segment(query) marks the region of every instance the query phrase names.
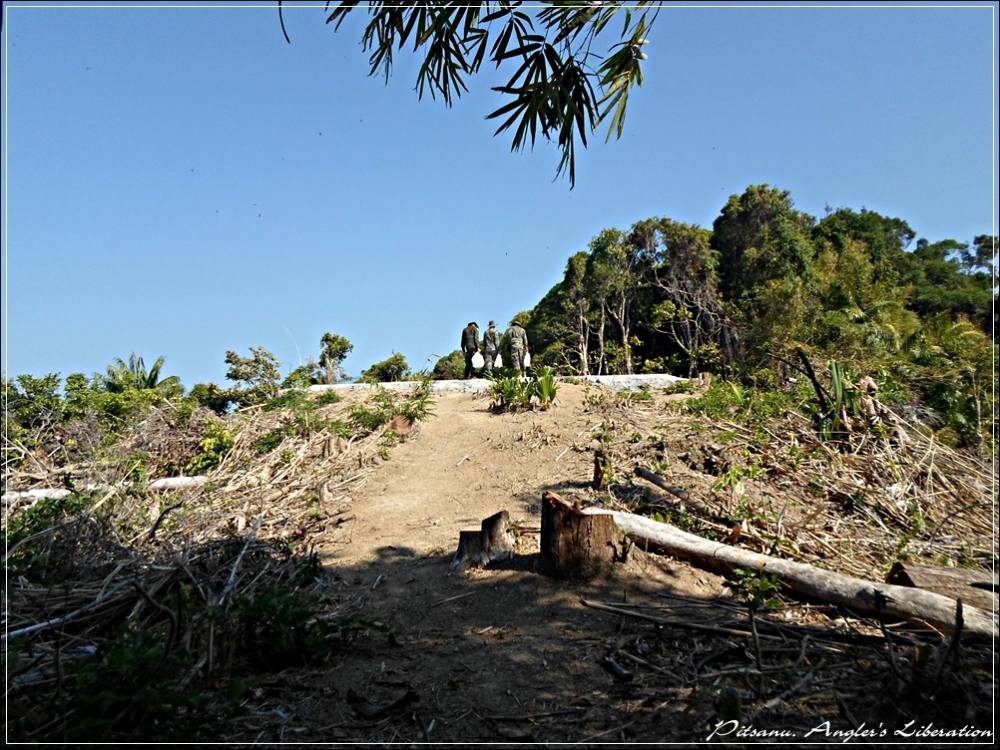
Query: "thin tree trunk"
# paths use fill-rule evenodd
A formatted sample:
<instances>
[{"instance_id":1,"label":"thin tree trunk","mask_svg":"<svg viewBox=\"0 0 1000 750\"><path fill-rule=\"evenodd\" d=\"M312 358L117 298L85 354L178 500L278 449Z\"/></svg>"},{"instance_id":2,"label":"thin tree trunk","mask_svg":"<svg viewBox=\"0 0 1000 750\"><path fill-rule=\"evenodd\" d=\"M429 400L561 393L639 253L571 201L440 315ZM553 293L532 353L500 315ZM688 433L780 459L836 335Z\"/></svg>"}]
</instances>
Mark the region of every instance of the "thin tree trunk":
<instances>
[{"instance_id":1,"label":"thin tree trunk","mask_svg":"<svg viewBox=\"0 0 1000 750\"><path fill-rule=\"evenodd\" d=\"M580 360L580 370L582 375L589 374L588 352L589 324L582 310L578 308L577 317L577 327L578 349Z\"/></svg>"},{"instance_id":2,"label":"thin tree trunk","mask_svg":"<svg viewBox=\"0 0 1000 750\"><path fill-rule=\"evenodd\" d=\"M598 368L597 375L601 375L605 374L605 341L606 303L602 300L600 323L597 334L598 338L599 356Z\"/></svg>"}]
</instances>

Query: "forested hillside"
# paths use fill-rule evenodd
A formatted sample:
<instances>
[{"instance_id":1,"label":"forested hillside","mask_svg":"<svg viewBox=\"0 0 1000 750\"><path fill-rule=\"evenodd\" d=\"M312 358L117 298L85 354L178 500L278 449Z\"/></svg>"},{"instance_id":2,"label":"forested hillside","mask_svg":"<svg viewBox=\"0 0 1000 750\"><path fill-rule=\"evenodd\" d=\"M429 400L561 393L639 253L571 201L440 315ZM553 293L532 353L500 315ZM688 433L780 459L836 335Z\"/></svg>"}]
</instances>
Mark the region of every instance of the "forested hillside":
<instances>
[{"instance_id":1,"label":"forested hillside","mask_svg":"<svg viewBox=\"0 0 1000 750\"><path fill-rule=\"evenodd\" d=\"M629 228L607 228L567 262L564 276L529 313L522 314L532 343L534 362L553 366L562 374L664 372L687 375L706 370L763 386L781 385L787 377L802 378L800 350L813 359L834 359L845 366L849 377L872 376L893 403L921 403L950 444L977 445L989 434L988 415L992 413L991 359L997 355L991 340L993 325L991 278L996 239L982 234L970 242L918 239L906 220L863 209L835 209L819 220L796 209L790 193L767 185L754 185L729 198L710 230L659 216L638 220Z\"/></svg>"}]
</instances>

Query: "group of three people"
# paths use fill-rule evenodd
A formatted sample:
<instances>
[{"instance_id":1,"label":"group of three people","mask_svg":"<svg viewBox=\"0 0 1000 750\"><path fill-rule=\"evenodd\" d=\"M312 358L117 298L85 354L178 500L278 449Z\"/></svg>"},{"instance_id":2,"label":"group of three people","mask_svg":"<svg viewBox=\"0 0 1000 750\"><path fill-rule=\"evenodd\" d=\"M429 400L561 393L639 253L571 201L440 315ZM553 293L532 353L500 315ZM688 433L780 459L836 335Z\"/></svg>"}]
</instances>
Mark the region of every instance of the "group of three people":
<instances>
[{"instance_id":1,"label":"group of three people","mask_svg":"<svg viewBox=\"0 0 1000 750\"><path fill-rule=\"evenodd\" d=\"M519 371L522 377L526 374L526 357L528 350L527 334L523 327L513 320L503 336L497 330L495 321L491 320L482 338L482 353L484 360L483 374L487 376L491 374L497 356L503 351L503 361L508 360L510 365ZM479 329L477 322L472 321L462 330L461 347L465 360L464 380L474 376L473 356L480 350Z\"/></svg>"}]
</instances>

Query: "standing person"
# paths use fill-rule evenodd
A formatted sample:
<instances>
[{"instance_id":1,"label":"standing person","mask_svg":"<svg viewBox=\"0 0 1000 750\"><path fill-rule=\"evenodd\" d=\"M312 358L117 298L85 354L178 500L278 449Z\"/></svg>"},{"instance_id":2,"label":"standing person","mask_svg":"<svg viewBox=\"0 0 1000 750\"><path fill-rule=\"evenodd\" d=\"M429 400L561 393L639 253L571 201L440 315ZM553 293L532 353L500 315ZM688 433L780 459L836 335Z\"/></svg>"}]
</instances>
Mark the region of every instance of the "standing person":
<instances>
[{"instance_id":1,"label":"standing person","mask_svg":"<svg viewBox=\"0 0 1000 750\"><path fill-rule=\"evenodd\" d=\"M504 335L508 340L513 367L519 370L521 377L526 376L526 370L524 361L528 348L528 344L526 332L515 320L511 322L510 326Z\"/></svg>"},{"instance_id":2,"label":"standing person","mask_svg":"<svg viewBox=\"0 0 1000 750\"><path fill-rule=\"evenodd\" d=\"M472 363L472 358L479 348L478 327L477 322L471 322L463 329L461 339L461 348L465 358L465 366L464 379L469 379L473 376L474 370Z\"/></svg>"},{"instance_id":3,"label":"standing person","mask_svg":"<svg viewBox=\"0 0 1000 750\"><path fill-rule=\"evenodd\" d=\"M490 319L486 333L484 332L482 343L483 347L483 354L485 359L484 374L487 378L491 375L494 362L500 350L500 335L496 328L496 322Z\"/></svg>"}]
</instances>

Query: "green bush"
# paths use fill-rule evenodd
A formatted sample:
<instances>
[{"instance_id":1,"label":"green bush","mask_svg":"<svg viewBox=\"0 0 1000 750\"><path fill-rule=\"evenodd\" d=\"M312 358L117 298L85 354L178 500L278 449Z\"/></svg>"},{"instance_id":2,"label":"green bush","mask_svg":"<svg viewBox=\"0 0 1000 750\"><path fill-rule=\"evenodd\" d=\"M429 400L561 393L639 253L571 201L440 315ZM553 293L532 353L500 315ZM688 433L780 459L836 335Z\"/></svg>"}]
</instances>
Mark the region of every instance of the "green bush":
<instances>
[{"instance_id":1,"label":"green bush","mask_svg":"<svg viewBox=\"0 0 1000 750\"><path fill-rule=\"evenodd\" d=\"M360 377L361 381L370 383L395 382L406 380L410 373L409 366L404 356L397 352L384 360L377 362L363 372Z\"/></svg>"},{"instance_id":2,"label":"green bush","mask_svg":"<svg viewBox=\"0 0 1000 750\"><path fill-rule=\"evenodd\" d=\"M517 376L511 377L500 377L492 381L489 390L491 400L490 409L497 412L516 411L531 408L531 399L535 392L535 381L525 380Z\"/></svg>"},{"instance_id":3,"label":"green bush","mask_svg":"<svg viewBox=\"0 0 1000 750\"><path fill-rule=\"evenodd\" d=\"M454 380L461 379L464 374L465 362L464 357L461 351L456 350L438 359L432 370L432 377L436 380Z\"/></svg>"},{"instance_id":4,"label":"green bush","mask_svg":"<svg viewBox=\"0 0 1000 750\"><path fill-rule=\"evenodd\" d=\"M231 391L223 388L214 383L200 383L193 386L183 403L200 405L210 409L220 415L227 413L234 404L235 398Z\"/></svg>"},{"instance_id":5,"label":"green bush","mask_svg":"<svg viewBox=\"0 0 1000 750\"><path fill-rule=\"evenodd\" d=\"M281 444L290 433L287 426L281 426L266 433L257 439L252 446L256 453L263 455L269 453Z\"/></svg>"},{"instance_id":6,"label":"green bush","mask_svg":"<svg viewBox=\"0 0 1000 750\"><path fill-rule=\"evenodd\" d=\"M545 367L540 369L534 380L535 387L534 389L542 409L547 409L555 401L557 390L554 370L550 367Z\"/></svg>"},{"instance_id":7,"label":"green bush","mask_svg":"<svg viewBox=\"0 0 1000 750\"><path fill-rule=\"evenodd\" d=\"M200 444L200 452L189 461L185 468L186 473L194 475L202 474L217 467L234 446L234 438L220 423L210 422L205 429L204 437Z\"/></svg>"},{"instance_id":8,"label":"green bush","mask_svg":"<svg viewBox=\"0 0 1000 750\"><path fill-rule=\"evenodd\" d=\"M319 408L337 403L342 400L342 396L337 391L325 391L310 401L317 408Z\"/></svg>"}]
</instances>

